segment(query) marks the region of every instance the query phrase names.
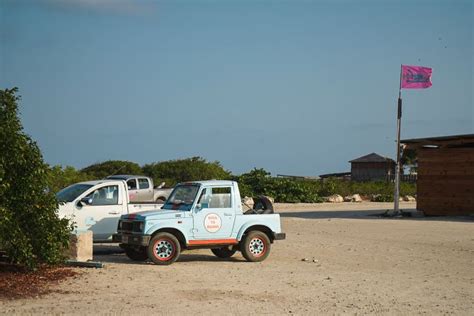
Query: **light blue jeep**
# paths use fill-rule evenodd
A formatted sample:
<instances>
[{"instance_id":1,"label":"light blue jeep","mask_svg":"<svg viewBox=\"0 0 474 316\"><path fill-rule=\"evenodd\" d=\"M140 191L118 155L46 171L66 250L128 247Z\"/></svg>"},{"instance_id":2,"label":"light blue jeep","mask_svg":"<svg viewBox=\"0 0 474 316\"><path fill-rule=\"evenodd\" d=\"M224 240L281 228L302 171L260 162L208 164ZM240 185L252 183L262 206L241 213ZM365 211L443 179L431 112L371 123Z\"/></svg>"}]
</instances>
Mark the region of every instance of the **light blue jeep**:
<instances>
[{"instance_id":1,"label":"light blue jeep","mask_svg":"<svg viewBox=\"0 0 474 316\"><path fill-rule=\"evenodd\" d=\"M279 214L273 214L273 209L267 206L263 213L260 207L243 213L241 199L238 184L233 181L211 180L184 183L177 185L164 205L160 210L135 213L122 216L119 222L117 232L114 236L114 240L119 243L130 259L138 261L151 260L156 264L167 265L177 260L182 250L200 248L209 248L217 256L221 258L231 257L237 251L241 251L244 257L249 261L263 261L270 253L271 244L276 240L285 239L285 234L281 232L280 218Z\"/></svg>"}]
</instances>

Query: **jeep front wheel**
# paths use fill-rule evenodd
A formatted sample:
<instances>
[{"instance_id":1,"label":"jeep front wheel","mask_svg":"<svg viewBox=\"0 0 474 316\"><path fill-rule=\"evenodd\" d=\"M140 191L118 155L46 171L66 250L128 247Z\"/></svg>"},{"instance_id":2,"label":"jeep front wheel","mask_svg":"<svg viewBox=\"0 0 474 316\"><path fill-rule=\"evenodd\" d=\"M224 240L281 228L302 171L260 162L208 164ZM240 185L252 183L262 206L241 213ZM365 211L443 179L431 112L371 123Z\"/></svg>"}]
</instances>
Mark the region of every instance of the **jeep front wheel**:
<instances>
[{"instance_id":1,"label":"jeep front wheel","mask_svg":"<svg viewBox=\"0 0 474 316\"><path fill-rule=\"evenodd\" d=\"M266 234L260 231L252 231L247 233L241 244L241 250L242 254L247 261L254 262L259 262L265 260L268 256L270 252L271 245L270 240Z\"/></svg>"},{"instance_id":2,"label":"jeep front wheel","mask_svg":"<svg viewBox=\"0 0 474 316\"><path fill-rule=\"evenodd\" d=\"M180 244L177 238L173 235L169 233L163 232L157 234L152 238L148 247L148 256L155 264L162 265L167 265L171 264L177 260L180 254L181 249Z\"/></svg>"}]
</instances>

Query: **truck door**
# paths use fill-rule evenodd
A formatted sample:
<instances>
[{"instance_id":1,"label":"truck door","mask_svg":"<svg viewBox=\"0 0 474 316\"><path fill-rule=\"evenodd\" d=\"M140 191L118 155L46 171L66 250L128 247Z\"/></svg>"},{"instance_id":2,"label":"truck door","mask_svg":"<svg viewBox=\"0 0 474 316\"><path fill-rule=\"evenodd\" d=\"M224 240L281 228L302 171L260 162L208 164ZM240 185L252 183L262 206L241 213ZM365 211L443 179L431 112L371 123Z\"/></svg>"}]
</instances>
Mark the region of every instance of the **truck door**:
<instances>
[{"instance_id":1,"label":"truck door","mask_svg":"<svg viewBox=\"0 0 474 316\"><path fill-rule=\"evenodd\" d=\"M127 184L129 197L129 201L132 202L137 202L139 198L138 193L137 179L130 179L128 181L127 179Z\"/></svg>"},{"instance_id":2,"label":"truck door","mask_svg":"<svg viewBox=\"0 0 474 316\"><path fill-rule=\"evenodd\" d=\"M232 196L233 196L232 187L228 186L205 187L199 194L199 198L197 204L193 211L193 234L195 239L209 240L216 239L228 238L231 236L235 219L235 211Z\"/></svg>"},{"instance_id":3,"label":"truck door","mask_svg":"<svg viewBox=\"0 0 474 316\"><path fill-rule=\"evenodd\" d=\"M97 188L85 196L82 200L88 200L76 212L75 220L78 224L78 226L93 231L95 240L108 240L116 231L118 220L122 214L123 208L123 199L119 199L119 189L118 185L110 185Z\"/></svg>"},{"instance_id":4,"label":"truck door","mask_svg":"<svg viewBox=\"0 0 474 316\"><path fill-rule=\"evenodd\" d=\"M145 202L149 202L153 201L154 194L153 189L148 178L138 178L138 201Z\"/></svg>"}]
</instances>

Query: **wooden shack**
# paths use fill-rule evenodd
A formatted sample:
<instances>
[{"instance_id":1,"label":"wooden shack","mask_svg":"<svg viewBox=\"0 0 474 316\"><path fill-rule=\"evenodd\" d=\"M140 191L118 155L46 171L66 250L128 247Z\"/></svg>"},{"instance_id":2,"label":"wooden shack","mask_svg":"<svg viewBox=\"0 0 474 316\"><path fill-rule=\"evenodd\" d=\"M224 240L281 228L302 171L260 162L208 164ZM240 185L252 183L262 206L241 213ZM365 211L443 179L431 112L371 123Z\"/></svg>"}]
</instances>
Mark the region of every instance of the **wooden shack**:
<instances>
[{"instance_id":1,"label":"wooden shack","mask_svg":"<svg viewBox=\"0 0 474 316\"><path fill-rule=\"evenodd\" d=\"M425 215L474 215L474 134L460 135L402 140L401 142L408 147L417 151L418 172L417 189L417 209L424 212Z\"/></svg>"},{"instance_id":2,"label":"wooden shack","mask_svg":"<svg viewBox=\"0 0 474 316\"><path fill-rule=\"evenodd\" d=\"M351 165L351 181L385 181L391 177L395 172L395 161L390 158L379 155L375 153L373 153L360 157L350 161Z\"/></svg>"}]
</instances>

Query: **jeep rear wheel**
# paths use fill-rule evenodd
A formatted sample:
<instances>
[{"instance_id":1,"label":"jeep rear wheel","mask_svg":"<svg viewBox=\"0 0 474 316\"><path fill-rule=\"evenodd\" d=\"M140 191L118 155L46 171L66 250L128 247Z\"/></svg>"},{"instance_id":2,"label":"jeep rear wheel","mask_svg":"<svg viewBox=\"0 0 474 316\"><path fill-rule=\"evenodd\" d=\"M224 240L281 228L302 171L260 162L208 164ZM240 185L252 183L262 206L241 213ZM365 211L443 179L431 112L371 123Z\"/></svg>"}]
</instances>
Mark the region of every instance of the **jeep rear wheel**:
<instances>
[{"instance_id":1,"label":"jeep rear wheel","mask_svg":"<svg viewBox=\"0 0 474 316\"><path fill-rule=\"evenodd\" d=\"M229 258L235 254L236 252L236 250L235 250L228 246L228 247L217 248L211 249L212 253L216 256L220 258Z\"/></svg>"},{"instance_id":2,"label":"jeep rear wheel","mask_svg":"<svg viewBox=\"0 0 474 316\"><path fill-rule=\"evenodd\" d=\"M246 260L252 262L259 262L265 260L268 256L270 252L271 244L270 240L266 234L260 231L252 231L247 233L241 244L241 251Z\"/></svg>"},{"instance_id":3,"label":"jeep rear wheel","mask_svg":"<svg viewBox=\"0 0 474 316\"><path fill-rule=\"evenodd\" d=\"M181 248L180 244L177 238L173 235L169 233L163 232L157 234L152 238L148 247L148 256L155 264L162 265L167 265L171 264L177 260L180 254Z\"/></svg>"}]
</instances>

